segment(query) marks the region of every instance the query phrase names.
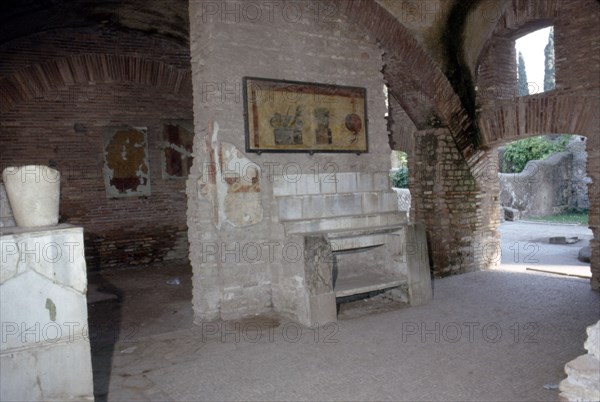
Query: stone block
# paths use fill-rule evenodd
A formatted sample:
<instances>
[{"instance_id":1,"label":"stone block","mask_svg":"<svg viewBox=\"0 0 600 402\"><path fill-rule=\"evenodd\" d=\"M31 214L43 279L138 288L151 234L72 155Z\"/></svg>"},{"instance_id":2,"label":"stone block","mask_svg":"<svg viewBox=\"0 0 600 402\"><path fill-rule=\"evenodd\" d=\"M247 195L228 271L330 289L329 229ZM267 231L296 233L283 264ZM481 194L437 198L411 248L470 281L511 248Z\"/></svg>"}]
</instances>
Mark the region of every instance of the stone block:
<instances>
[{"instance_id":1,"label":"stone block","mask_svg":"<svg viewBox=\"0 0 600 402\"><path fill-rule=\"evenodd\" d=\"M425 228L424 224L418 223L412 223L408 225L406 233L406 243L404 248L406 253L406 259L408 270L408 277L409 297L411 306L414 306L427 303L431 300L433 296L431 282L431 277Z\"/></svg>"},{"instance_id":2,"label":"stone block","mask_svg":"<svg viewBox=\"0 0 600 402\"><path fill-rule=\"evenodd\" d=\"M353 193L357 191L357 173L353 172L345 172L336 174L337 184L337 193Z\"/></svg>"},{"instance_id":3,"label":"stone block","mask_svg":"<svg viewBox=\"0 0 600 402\"><path fill-rule=\"evenodd\" d=\"M296 182L285 176L279 175L274 177L273 184L273 193L275 197L281 196L285 196L296 195Z\"/></svg>"},{"instance_id":4,"label":"stone block","mask_svg":"<svg viewBox=\"0 0 600 402\"><path fill-rule=\"evenodd\" d=\"M320 193L320 189L319 176L315 174L303 174L300 178L296 183L296 193L299 195L314 195Z\"/></svg>"},{"instance_id":5,"label":"stone block","mask_svg":"<svg viewBox=\"0 0 600 402\"><path fill-rule=\"evenodd\" d=\"M325 324L337 321L336 300L334 291L327 293L316 295L310 295L309 298L310 315L309 322L306 324L312 327L325 325Z\"/></svg>"},{"instance_id":6,"label":"stone block","mask_svg":"<svg viewBox=\"0 0 600 402\"><path fill-rule=\"evenodd\" d=\"M94 401L91 367L90 346L88 341L81 339L73 342L49 345L11 352L0 356L2 386L0 390L0 399L4 401L15 400L27 401L54 400L79 400Z\"/></svg>"},{"instance_id":7,"label":"stone block","mask_svg":"<svg viewBox=\"0 0 600 402\"><path fill-rule=\"evenodd\" d=\"M325 201L325 209L327 216L344 216L362 214L362 198L360 194L340 194L336 195L326 196Z\"/></svg>"},{"instance_id":8,"label":"stone block","mask_svg":"<svg viewBox=\"0 0 600 402\"><path fill-rule=\"evenodd\" d=\"M379 211L379 197L380 193L372 192L362 194L363 202L363 212L368 214L369 213L374 213Z\"/></svg>"},{"instance_id":9,"label":"stone block","mask_svg":"<svg viewBox=\"0 0 600 402\"><path fill-rule=\"evenodd\" d=\"M322 194L331 194L336 193L337 181L335 174L319 174L320 192Z\"/></svg>"},{"instance_id":10,"label":"stone block","mask_svg":"<svg viewBox=\"0 0 600 402\"><path fill-rule=\"evenodd\" d=\"M391 189L389 173L385 172L378 172L373 174L373 189L376 191L387 191Z\"/></svg>"},{"instance_id":11,"label":"stone block","mask_svg":"<svg viewBox=\"0 0 600 402\"><path fill-rule=\"evenodd\" d=\"M520 211L516 209L508 207L503 207L505 220L508 221L516 221L520 219Z\"/></svg>"},{"instance_id":12,"label":"stone block","mask_svg":"<svg viewBox=\"0 0 600 402\"><path fill-rule=\"evenodd\" d=\"M34 328L33 332L39 334L44 332L43 328L59 326L63 338L68 337L68 328L64 323L75 323L81 330L87 323L87 305L85 295L55 283L34 271L29 271L4 283L1 290L0 299L2 306L2 319L4 324L8 323L25 324L26 328ZM2 350L16 348L31 347L36 341L35 337L21 337L15 336L6 338L6 342L2 342Z\"/></svg>"},{"instance_id":13,"label":"stone block","mask_svg":"<svg viewBox=\"0 0 600 402\"><path fill-rule=\"evenodd\" d=\"M582 355L569 362L565 365L565 372L568 376L572 376L579 383L588 387L595 387L600 389L600 361L589 354L585 355Z\"/></svg>"},{"instance_id":14,"label":"stone block","mask_svg":"<svg viewBox=\"0 0 600 402\"><path fill-rule=\"evenodd\" d=\"M369 173L357 173L356 180L357 178L357 191L362 192L368 192L373 191L374 187L373 175Z\"/></svg>"},{"instance_id":15,"label":"stone block","mask_svg":"<svg viewBox=\"0 0 600 402\"><path fill-rule=\"evenodd\" d=\"M285 197L278 199L279 218L284 221L287 220L296 220L302 218L302 197Z\"/></svg>"},{"instance_id":16,"label":"stone block","mask_svg":"<svg viewBox=\"0 0 600 402\"><path fill-rule=\"evenodd\" d=\"M398 198L395 192L391 192L387 191L389 192L380 193L379 200L379 212L385 212L398 211Z\"/></svg>"},{"instance_id":17,"label":"stone block","mask_svg":"<svg viewBox=\"0 0 600 402\"><path fill-rule=\"evenodd\" d=\"M307 196L303 198L302 205L302 218L307 219L322 218L326 216L325 213L325 197L318 195L316 196Z\"/></svg>"},{"instance_id":18,"label":"stone block","mask_svg":"<svg viewBox=\"0 0 600 402\"><path fill-rule=\"evenodd\" d=\"M11 277L27 270L33 270L56 282L72 288L78 292L85 293L87 284L86 273L86 265L84 254L83 233L82 229L66 225L59 225L52 229L41 228L34 232L30 232L26 229L17 227L3 230L0 240L3 269L0 275L0 283L3 283Z\"/></svg>"}]
</instances>

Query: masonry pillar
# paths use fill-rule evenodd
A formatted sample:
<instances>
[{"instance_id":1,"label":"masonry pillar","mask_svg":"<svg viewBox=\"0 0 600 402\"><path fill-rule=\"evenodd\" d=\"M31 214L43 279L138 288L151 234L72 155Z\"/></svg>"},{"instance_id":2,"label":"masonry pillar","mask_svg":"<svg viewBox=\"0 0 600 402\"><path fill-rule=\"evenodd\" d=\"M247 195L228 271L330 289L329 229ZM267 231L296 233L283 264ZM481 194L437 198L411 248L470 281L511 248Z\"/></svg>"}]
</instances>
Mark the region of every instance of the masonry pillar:
<instances>
[{"instance_id":1,"label":"masonry pillar","mask_svg":"<svg viewBox=\"0 0 600 402\"><path fill-rule=\"evenodd\" d=\"M431 259L435 275L440 277L484 269L499 263L500 251L497 231L498 217L497 162L492 152L475 177L457 149L448 128L436 128L416 132L414 157L409 159L410 184L415 220L426 224Z\"/></svg>"}]
</instances>

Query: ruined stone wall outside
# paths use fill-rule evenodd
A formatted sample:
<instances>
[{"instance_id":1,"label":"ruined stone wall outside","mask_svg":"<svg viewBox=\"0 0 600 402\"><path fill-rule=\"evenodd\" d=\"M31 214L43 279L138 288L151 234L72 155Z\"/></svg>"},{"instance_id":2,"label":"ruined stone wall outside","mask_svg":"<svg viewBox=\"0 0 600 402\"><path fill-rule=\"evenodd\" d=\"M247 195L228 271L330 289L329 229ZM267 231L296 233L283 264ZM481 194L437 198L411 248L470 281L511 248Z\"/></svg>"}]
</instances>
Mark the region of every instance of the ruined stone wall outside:
<instances>
[{"instance_id":1,"label":"ruined stone wall outside","mask_svg":"<svg viewBox=\"0 0 600 402\"><path fill-rule=\"evenodd\" d=\"M519 173L500 173L500 199L502 206L518 209L521 213L521 217L549 215L562 212L569 208L573 196L572 192L573 168L572 170L573 155L567 152L561 152L543 160L529 161L523 171Z\"/></svg>"},{"instance_id":2,"label":"ruined stone wall outside","mask_svg":"<svg viewBox=\"0 0 600 402\"><path fill-rule=\"evenodd\" d=\"M299 2L284 7L283 2L270 10L255 4L251 11L247 3L234 1L214 3L191 1L190 6L192 69L193 74L195 125L194 162L191 176L187 183L190 254L194 272L194 305L196 320L229 319L262 312L271 308L275 297L298 290L290 280L304 281L297 265L286 261L284 253L294 251L284 242L285 234L278 215L278 205L273 195L274 176L283 175L293 187L299 174L310 175L338 172L387 172L390 166L390 151L386 126L382 68L382 52L374 41L353 25L344 22L336 11L325 13L321 2ZM366 87L367 92L369 152L361 155L342 153L283 153L245 153L242 80L244 76ZM206 167L220 157L217 148L238 155L241 165L257 166L260 171L253 195L233 194L229 185L220 179L206 184ZM256 260L243 252L256 244L261 248L261 257ZM234 210L245 211L251 218L246 222L235 217ZM219 194L228 199L222 202ZM272 250L274 258L268 258Z\"/></svg>"}]
</instances>

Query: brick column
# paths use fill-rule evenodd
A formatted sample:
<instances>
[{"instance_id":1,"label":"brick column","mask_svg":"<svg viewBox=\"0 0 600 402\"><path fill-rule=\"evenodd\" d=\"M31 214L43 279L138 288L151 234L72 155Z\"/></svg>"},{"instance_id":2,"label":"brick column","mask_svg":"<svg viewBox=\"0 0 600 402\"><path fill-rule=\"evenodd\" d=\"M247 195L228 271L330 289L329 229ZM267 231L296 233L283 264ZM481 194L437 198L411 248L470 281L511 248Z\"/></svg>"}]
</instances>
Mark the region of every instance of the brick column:
<instances>
[{"instance_id":1,"label":"brick column","mask_svg":"<svg viewBox=\"0 0 600 402\"><path fill-rule=\"evenodd\" d=\"M409 159L410 184L415 220L425 223L430 251L430 257L435 275L439 277L485 269L499 262L499 244L496 229L498 218L497 162L491 153L476 177L472 173L457 149L448 130L443 128L418 131L416 134L414 158Z\"/></svg>"}]
</instances>

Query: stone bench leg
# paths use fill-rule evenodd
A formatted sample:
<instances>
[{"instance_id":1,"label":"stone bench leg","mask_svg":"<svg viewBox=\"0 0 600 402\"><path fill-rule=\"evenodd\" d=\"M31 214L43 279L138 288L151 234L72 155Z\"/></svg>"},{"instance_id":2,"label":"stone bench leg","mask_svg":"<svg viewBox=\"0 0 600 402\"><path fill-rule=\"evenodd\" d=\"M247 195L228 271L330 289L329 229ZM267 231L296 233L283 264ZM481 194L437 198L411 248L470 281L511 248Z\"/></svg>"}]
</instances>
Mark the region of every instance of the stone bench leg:
<instances>
[{"instance_id":1,"label":"stone bench leg","mask_svg":"<svg viewBox=\"0 0 600 402\"><path fill-rule=\"evenodd\" d=\"M415 306L428 303L432 298L431 276L429 262L425 226L421 223L410 223L407 228L406 245L405 249L407 256L408 276L409 298L409 302L411 306Z\"/></svg>"}]
</instances>

